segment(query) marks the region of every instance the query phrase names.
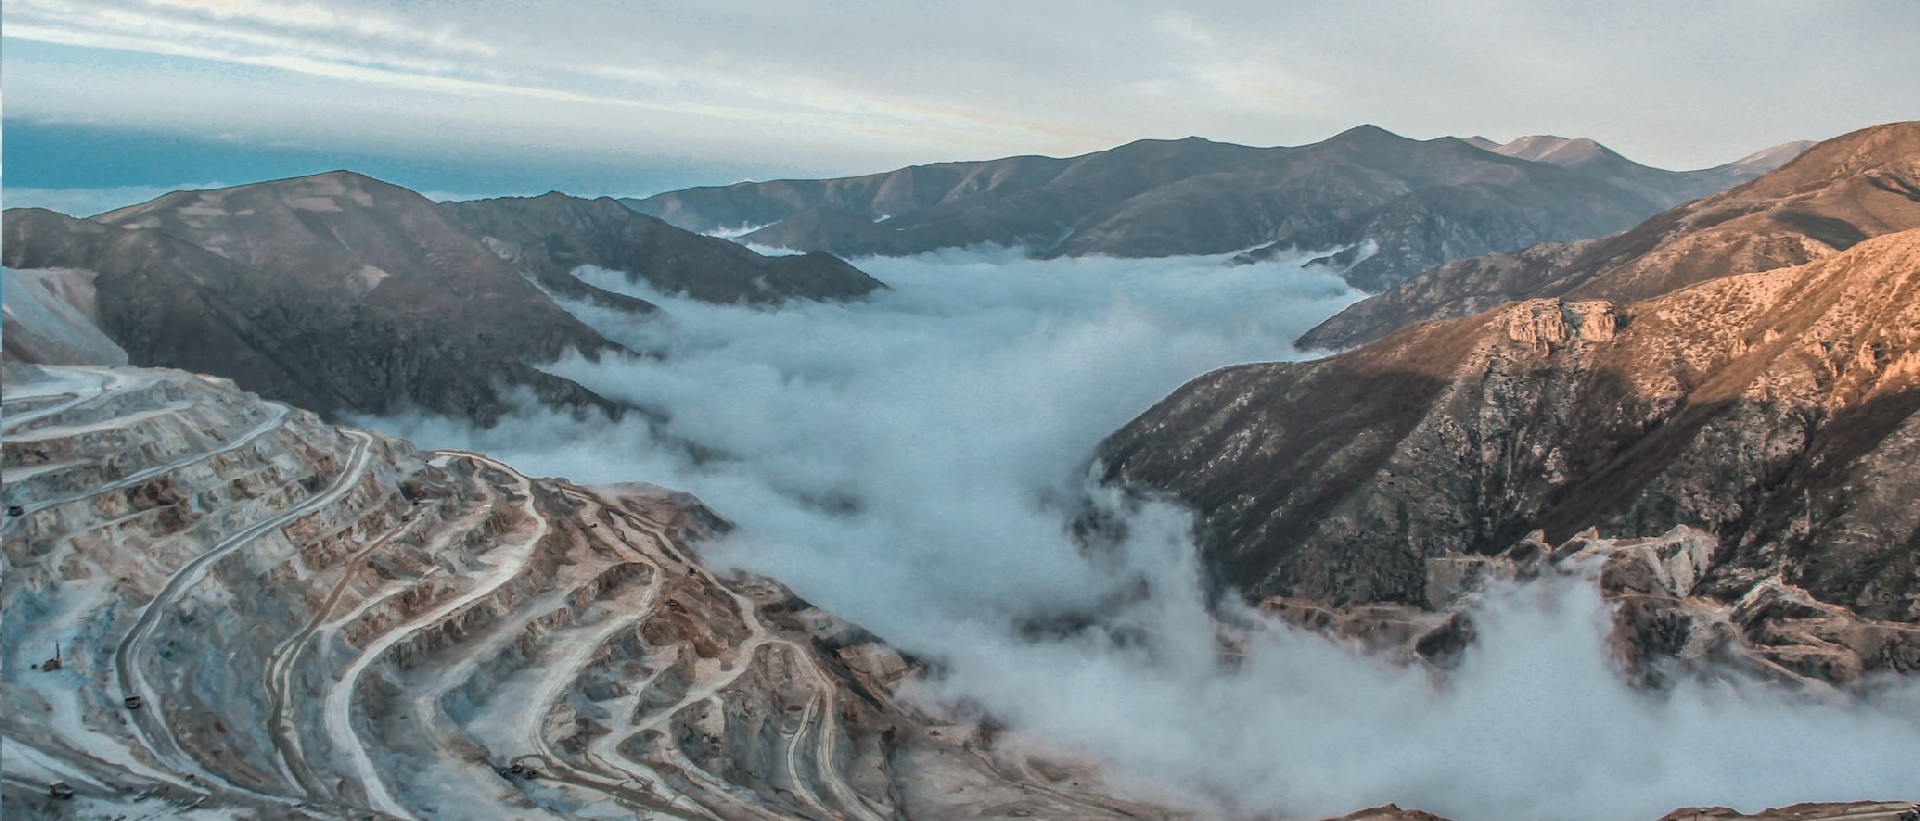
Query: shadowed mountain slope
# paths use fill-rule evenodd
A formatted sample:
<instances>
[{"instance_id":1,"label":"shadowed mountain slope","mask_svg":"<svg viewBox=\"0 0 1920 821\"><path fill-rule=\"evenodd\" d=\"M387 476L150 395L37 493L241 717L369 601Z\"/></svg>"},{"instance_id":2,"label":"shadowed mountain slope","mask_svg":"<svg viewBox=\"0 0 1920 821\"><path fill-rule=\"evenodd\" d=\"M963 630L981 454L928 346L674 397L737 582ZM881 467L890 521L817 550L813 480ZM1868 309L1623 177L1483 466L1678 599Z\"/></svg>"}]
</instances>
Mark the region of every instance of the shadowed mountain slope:
<instances>
[{"instance_id":1,"label":"shadowed mountain slope","mask_svg":"<svg viewBox=\"0 0 1920 821\"><path fill-rule=\"evenodd\" d=\"M1365 125L1316 144L1297 147L1253 148L1198 139L1138 141L1109 150L1066 159L1031 157L910 167L886 174L823 180L788 180L676 191L624 203L695 231L754 229L744 238L758 244L850 254L900 255L982 243L1027 247L1038 254L1140 257L1228 252L1263 246L1269 255L1293 248L1330 250L1371 240L1380 252L1347 272L1357 286L1381 289L1442 262L1491 250L1516 249L1546 239L1579 239L1621 230L1669 205L1724 184L1692 173L1664 172L1622 160L1616 166L1575 168L1503 156L1451 137L1417 142Z\"/></svg>"},{"instance_id":2,"label":"shadowed mountain slope","mask_svg":"<svg viewBox=\"0 0 1920 821\"><path fill-rule=\"evenodd\" d=\"M90 279L99 330L125 350L132 364L176 367L231 378L245 388L322 413L389 413L414 407L490 424L516 402L512 394L523 389L544 404L619 413L623 409L573 382L544 373L537 366L575 350L590 358L625 352L557 306L547 294L647 314L654 305L588 285L569 274L576 265L595 264L641 273L665 288L716 301L854 297L879 284L836 259L822 255L777 261L717 240L687 234L604 200L595 202L562 196L442 206L398 186L344 171L209 191L180 191L83 221L31 208L6 212L4 260L12 268L65 269Z\"/></svg>"},{"instance_id":3,"label":"shadowed mountain slope","mask_svg":"<svg viewBox=\"0 0 1920 821\"><path fill-rule=\"evenodd\" d=\"M367 214L319 210L354 187L372 197L356 180L334 177L261 184L203 200L198 192L183 192L86 222L44 210L9 210L5 217L5 260L10 267L82 269L93 273L100 330L126 350L132 364L176 367L231 378L248 389L324 414L392 412L411 406L491 423L509 403L504 390L519 385L547 404L619 412L615 406L575 383L540 372L529 364L576 349L592 357L619 349L557 307L465 235L449 232L430 202L411 203L377 183L376 192L402 200L402 218L390 221ZM235 224L219 215L230 207L244 224Z\"/></svg>"},{"instance_id":4,"label":"shadowed mountain slope","mask_svg":"<svg viewBox=\"0 0 1920 821\"><path fill-rule=\"evenodd\" d=\"M664 293L681 294L707 302L775 302L787 299L852 299L885 286L832 254L814 253L792 256L763 256L732 242L690 233L630 209L609 198L586 200L554 192L536 198L508 198L446 203L441 206L459 224L480 237L504 259L558 292L581 284L570 271L585 264L619 271Z\"/></svg>"}]
</instances>

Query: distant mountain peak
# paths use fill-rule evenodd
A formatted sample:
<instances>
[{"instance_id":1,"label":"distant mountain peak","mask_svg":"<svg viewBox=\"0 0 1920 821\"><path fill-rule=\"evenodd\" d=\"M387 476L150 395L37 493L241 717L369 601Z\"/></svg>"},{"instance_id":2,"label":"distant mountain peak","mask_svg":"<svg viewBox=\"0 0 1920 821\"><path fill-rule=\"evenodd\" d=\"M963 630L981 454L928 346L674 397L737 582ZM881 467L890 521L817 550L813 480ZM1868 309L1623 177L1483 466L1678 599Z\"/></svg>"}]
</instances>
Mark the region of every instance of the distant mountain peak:
<instances>
[{"instance_id":1,"label":"distant mountain peak","mask_svg":"<svg viewBox=\"0 0 1920 821\"><path fill-rule=\"evenodd\" d=\"M1478 146L1495 153L1526 160L1576 168L1598 162L1633 162L1625 157L1590 138L1569 138L1552 135L1532 135L1517 138L1504 144L1484 145Z\"/></svg>"},{"instance_id":2,"label":"distant mountain peak","mask_svg":"<svg viewBox=\"0 0 1920 821\"><path fill-rule=\"evenodd\" d=\"M1198 136L1189 136L1180 138L1143 138L1134 140L1116 147L1107 152L1122 155L1141 153L1153 153L1166 150L1179 151L1196 150L1212 148L1243 148L1234 144L1220 142ZM909 170L926 166L910 166Z\"/></svg>"},{"instance_id":3,"label":"distant mountain peak","mask_svg":"<svg viewBox=\"0 0 1920 821\"><path fill-rule=\"evenodd\" d=\"M1389 142L1412 142L1410 139L1373 124L1361 124L1345 130L1325 140L1321 144L1370 143Z\"/></svg>"},{"instance_id":4,"label":"distant mountain peak","mask_svg":"<svg viewBox=\"0 0 1920 821\"><path fill-rule=\"evenodd\" d=\"M389 184L371 176L349 169L342 168L310 175L305 178L316 179L348 179ZM302 179L301 176L289 179Z\"/></svg>"},{"instance_id":5,"label":"distant mountain peak","mask_svg":"<svg viewBox=\"0 0 1920 821\"><path fill-rule=\"evenodd\" d=\"M253 188L296 188L327 184L354 187L372 186L386 188L400 188L390 183L349 169L337 169L319 173L269 180L214 190L233 190Z\"/></svg>"},{"instance_id":6,"label":"distant mountain peak","mask_svg":"<svg viewBox=\"0 0 1920 821\"><path fill-rule=\"evenodd\" d=\"M1794 151L1796 143L1787 143L1762 151L1722 168L1750 172L1765 169L1768 163L1777 163L1777 168L1754 182L1766 184L1765 194L1774 196L1793 191L1816 190L1837 181L1855 178L1869 171L1892 172L1907 179L1920 174L1920 121L1906 121L1879 125L1861 129Z\"/></svg>"},{"instance_id":7,"label":"distant mountain peak","mask_svg":"<svg viewBox=\"0 0 1920 821\"><path fill-rule=\"evenodd\" d=\"M156 210L186 198L205 197L224 198L249 192L269 191L279 194L317 192L323 195L334 195L347 191L364 191L373 190L397 192L425 203L425 198L394 184L352 170L338 169L319 173L273 179L218 188L176 190L147 202L137 204L100 215L96 219L110 222L119 214L143 212Z\"/></svg>"},{"instance_id":8,"label":"distant mountain peak","mask_svg":"<svg viewBox=\"0 0 1920 821\"><path fill-rule=\"evenodd\" d=\"M1723 167L1753 170L1764 172L1775 170L1796 158L1818 143L1814 140L1797 140L1784 143L1760 150L1729 163Z\"/></svg>"}]
</instances>

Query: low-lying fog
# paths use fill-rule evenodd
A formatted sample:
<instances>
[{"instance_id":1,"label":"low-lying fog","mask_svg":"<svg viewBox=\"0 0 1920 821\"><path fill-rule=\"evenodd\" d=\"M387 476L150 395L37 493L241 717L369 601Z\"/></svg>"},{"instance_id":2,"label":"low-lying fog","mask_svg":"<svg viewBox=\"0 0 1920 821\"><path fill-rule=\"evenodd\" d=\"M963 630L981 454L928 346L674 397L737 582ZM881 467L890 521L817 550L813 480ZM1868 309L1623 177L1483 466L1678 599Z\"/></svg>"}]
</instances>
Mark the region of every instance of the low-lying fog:
<instances>
[{"instance_id":1,"label":"low-lying fog","mask_svg":"<svg viewBox=\"0 0 1920 821\"><path fill-rule=\"evenodd\" d=\"M669 434L728 455L701 465L652 440L643 423L584 422L536 411L484 432L440 418L367 420L427 446L485 450L528 472L592 483L637 479L692 491L740 528L707 557L781 579L805 597L863 624L903 648L948 663L931 695L977 702L1028 735L1112 760L1118 780L1217 808L1311 816L1394 802L1464 819L1648 819L1681 805L1771 806L1807 800L1920 797L1920 693L1912 688L1845 705L1802 702L1752 688L1696 685L1657 695L1632 691L1611 671L1602 647L1606 608L1590 585L1562 580L1497 592L1481 608L1482 640L1444 686L1277 625L1258 630L1240 664L1220 664L1196 582L1183 513L1157 506L1130 513L1129 541L1112 555L1082 556L1065 528L1085 497L1112 503L1087 487L1087 460L1100 439L1186 380L1224 364L1294 358L1289 340L1358 297L1333 276L1281 263L1227 267L1220 258L1026 260L1015 254L951 253L857 263L894 288L857 304L792 304L776 310L715 306L657 295L610 272L582 269L583 279L663 304L671 321L637 321L583 306L574 312L610 338L667 356L657 361L564 362L553 369L602 393L667 411ZM1153 595L1108 612L1107 627L1069 638L1023 639L1017 622L1110 603L1145 580Z\"/></svg>"}]
</instances>

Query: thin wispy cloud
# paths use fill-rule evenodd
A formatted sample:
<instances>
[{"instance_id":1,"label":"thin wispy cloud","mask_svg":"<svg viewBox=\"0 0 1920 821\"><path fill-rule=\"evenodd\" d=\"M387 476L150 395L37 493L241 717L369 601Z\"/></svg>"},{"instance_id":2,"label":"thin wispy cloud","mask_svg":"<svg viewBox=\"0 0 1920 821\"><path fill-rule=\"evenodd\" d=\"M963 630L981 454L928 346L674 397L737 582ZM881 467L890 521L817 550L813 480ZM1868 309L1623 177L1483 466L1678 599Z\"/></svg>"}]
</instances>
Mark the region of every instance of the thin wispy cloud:
<instances>
[{"instance_id":1,"label":"thin wispy cloud","mask_svg":"<svg viewBox=\"0 0 1920 821\"><path fill-rule=\"evenodd\" d=\"M187 0L126 0L76 3L69 0L20 0L8 6L5 36L20 40L284 71L357 86L504 102L559 104L575 112L574 117L544 118L551 127L573 121L593 131L658 128L643 118L664 113L714 122L704 128L788 128L790 134L859 134L877 141L951 145L957 136L969 143L1011 150L1069 135L1106 142L1119 136L1074 125L1005 115L989 110L869 92L783 66L709 54L705 60L645 62L628 54L538 47L523 41L496 44L448 24L411 26L399 18L311 5ZM49 112L56 118L114 119L113 107L83 108L66 99L66 107ZM548 134L548 140L567 141L567 135ZM702 128L686 131L696 140Z\"/></svg>"},{"instance_id":2,"label":"thin wispy cloud","mask_svg":"<svg viewBox=\"0 0 1920 821\"><path fill-rule=\"evenodd\" d=\"M329 35L344 34L411 47L426 47L435 51L491 58L499 53L498 49L463 35L452 25L432 30L423 30L399 18L363 12L343 12L335 8L312 3L278 2L261 2L257 0L147 0L150 6L201 13L211 19L243 21L276 27L308 30Z\"/></svg>"},{"instance_id":3,"label":"thin wispy cloud","mask_svg":"<svg viewBox=\"0 0 1920 821\"><path fill-rule=\"evenodd\" d=\"M908 163L1029 153L1074 154L1141 137L1201 136L1256 145L1300 144L1370 121L1411 136L1558 134L1594 136L1635 158L1672 167L1709 166L1788 139L1815 138L1920 113L1907 77L1920 75L1920 24L1902 0L1864 0L1843 5L1719 0L1679 5L1642 0L1604 5L1477 0L1443 5L1401 0L1362 4L1212 0L1170 9L1126 3L887 4L851 9L821 0L774 4L729 0L698 5L337 2L242 0L11 0L5 8L7 40L81 51L8 50L9 116L137 127L237 131L256 137L365 142L367 133L414 151L462 150L461 133L499 133L546 154L675 153L849 173L878 171ZM316 83L280 83L285 106L234 103L263 81L249 71L312 78ZM241 71L195 72L181 61L238 67Z\"/></svg>"}]
</instances>

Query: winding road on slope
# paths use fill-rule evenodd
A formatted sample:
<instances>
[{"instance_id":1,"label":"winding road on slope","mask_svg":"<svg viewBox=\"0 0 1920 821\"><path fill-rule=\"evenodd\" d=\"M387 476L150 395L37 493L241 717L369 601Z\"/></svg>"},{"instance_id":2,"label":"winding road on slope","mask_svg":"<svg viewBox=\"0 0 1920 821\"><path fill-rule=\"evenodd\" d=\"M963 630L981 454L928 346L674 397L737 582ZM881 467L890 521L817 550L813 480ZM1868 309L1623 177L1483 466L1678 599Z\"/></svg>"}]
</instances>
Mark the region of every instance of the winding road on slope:
<instances>
[{"instance_id":1,"label":"winding road on slope","mask_svg":"<svg viewBox=\"0 0 1920 821\"><path fill-rule=\"evenodd\" d=\"M313 774L302 753L294 728L294 719L288 697L295 668L311 637L328 618L344 596L360 570L360 562L423 519L420 508L405 513L394 527L348 557L344 562L341 577L301 631L275 647L269 657L263 681L269 696L269 738L283 772L312 798L321 798L330 794Z\"/></svg>"},{"instance_id":2,"label":"winding road on slope","mask_svg":"<svg viewBox=\"0 0 1920 821\"><path fill-rule=\"evenodd\" d=\"M534 498L531 481L491 458L467 454L471 458L515 478L515 484L528 518L535 523L534 531L519 542L505 549L506 558L490 570L471 591L383 635L363 650L326 694L323 713L326 730L336 748L345 751L371 805L381 812L404 818L412 817L411 813L397 801L374 765L358 732L352 725L353 695L362 674L391 648L408 637L437 624L475 602L491 594L518 576L550 529L550 524L540 512Z\"/></svg>"},{"instance_id":3,"label":"winding road on slope","mask_svg":"<svg viewBox=\"0 0 1920 821\"><path fill-rule=\"evenodd\" d=\"M841 807L856 818L880 821L881 817L841 778L834 766L836 724L829 700L834 688L803 646L777 635L761 621L758 609L749 598L729 586L718 583L707 568L688 561L688 568L731 597L751 636L736 649L730 673L692 688L679 700L612 735L625 736L658 728L686 710L711 699L717 705L724 700L721 694L752 667L755 654L762 648L780 647L791 663L805 670L816 691L786 749L788 777L795 787L795 798L811 810L831 818L844 816L827 805L808 785L800 766L800 751L813 727L814 763L820 781ZM606 510L628 537L644 537L668 556L672 541L661 525L627 511ZM709 782L706 786L720 798L733 799L723 783ZM703 781L704 772L687 761L682 774ZM583 494L575 494L576 498L598 506L598 502Z\"/></svg>"},{"instance_id":4,"label":"winding road on slope","mask_svg":"<svg viewBox=\"0 0 1920 821\"><path fill-rule=\"evenodd\" d=\"M247 447L262 436L281 428L292 414L290 407L275 404L274 413L240 436L213 450L191 453L165 463L148 467L118 479L90 488L85 493L21 504L25 515L7 518L0 526L0 534L13 529L17 523L25 521L26 517L45 509L91 498L143 484L155 478L178 470L188 465ZM346 435L365 438L365 434L345 430ZM100 423L99 428L109 425L112 420Z\"/></svg>"},{"instance_id":5,"label":"winding road on slope","mask_svg":"<svg viewBox=\"0 0 1920 821\"><path fill-rule=\"evenodd\" d=\"M115 677L123 693L130 696L151 692L137 661L138 652L174 599L187 588L203 580L206 568L248 543L342 497L363 477L370 461L372 437L362 431L343 430L355 443L345 468L328 488L283 513L252 525L231 536L174 571L115 650L113 658ZM178 771L249 794L264 795L234 784L204 769L181 749L167 727L161 704L149 709L130 711L129 728L158 761Z\"/></svg>"},{"instance_id":6,"label":"winding road on slope","mask_svg":"<svg viewBox=\"0 0 1920 821\"><path fill-rule=\"evenodd\" d=\"M76 386L71 378L60 378L9 385L7 399L15 403L23 401L61 396L71 397L65 401L29 411L5 414L4 431L13 432L39 419L55 416L108 395L116 388L122 388L138 380L134 376L110 369L79 366L62 368L46 368L49 373L62 377L72 374L89 374L97 380L91 386Z\"/></svg>"}]
</instances>

